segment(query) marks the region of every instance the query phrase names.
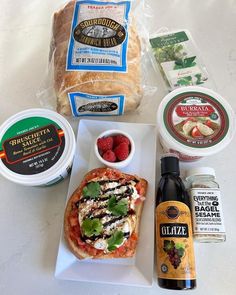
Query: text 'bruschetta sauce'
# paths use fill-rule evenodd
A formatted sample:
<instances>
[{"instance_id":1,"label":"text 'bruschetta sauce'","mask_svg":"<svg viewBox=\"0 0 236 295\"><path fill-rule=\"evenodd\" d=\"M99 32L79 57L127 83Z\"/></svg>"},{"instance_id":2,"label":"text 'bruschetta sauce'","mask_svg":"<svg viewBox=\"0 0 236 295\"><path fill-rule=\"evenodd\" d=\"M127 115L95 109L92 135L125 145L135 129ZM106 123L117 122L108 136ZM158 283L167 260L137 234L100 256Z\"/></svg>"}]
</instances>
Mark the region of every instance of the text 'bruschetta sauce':
<instances>
[{"instance_id":1,"label":"text 'bruschetta sauce'","mask_svg":"<svg viewBox=\"0 0 236 295\"><path fill-rule=\"evenodd\" d=\"M159 286L168 289L193 289L196 285L196 279L194 253L193 245L191 217L189 199L183 183L179 175L179 160L175 155L168 154L161 159L161 171L162 177L160 181L157 196L156 219L156 239L157 261L157 273Z\"/></svg>"}]
</instances>

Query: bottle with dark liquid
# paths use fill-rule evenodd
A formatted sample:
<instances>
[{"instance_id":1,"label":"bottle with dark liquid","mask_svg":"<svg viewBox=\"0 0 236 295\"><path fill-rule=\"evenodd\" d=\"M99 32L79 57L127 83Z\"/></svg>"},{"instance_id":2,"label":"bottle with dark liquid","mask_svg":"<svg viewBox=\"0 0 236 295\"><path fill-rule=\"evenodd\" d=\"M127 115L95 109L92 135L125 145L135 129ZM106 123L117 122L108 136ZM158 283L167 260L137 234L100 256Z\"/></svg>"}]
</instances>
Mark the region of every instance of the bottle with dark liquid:
<instances>
[{"instance_id":1,"label":"bottle with dark liquid","mask_svg":"<svg viewBox=\"0 0 236 295\"><path fill-rule=\"evenodd\" d=\"M161 158L161 173L162 177L160 181L157 194L156 219L156 237L157 259L157 273L159 286L163 288L180 290L185 289L192 289L196 287L196 279L194 255L191 218L190 208L188 195L181 179L179 176L179 159L174 155L168 154Z\"/></svg>"}]
</instances>

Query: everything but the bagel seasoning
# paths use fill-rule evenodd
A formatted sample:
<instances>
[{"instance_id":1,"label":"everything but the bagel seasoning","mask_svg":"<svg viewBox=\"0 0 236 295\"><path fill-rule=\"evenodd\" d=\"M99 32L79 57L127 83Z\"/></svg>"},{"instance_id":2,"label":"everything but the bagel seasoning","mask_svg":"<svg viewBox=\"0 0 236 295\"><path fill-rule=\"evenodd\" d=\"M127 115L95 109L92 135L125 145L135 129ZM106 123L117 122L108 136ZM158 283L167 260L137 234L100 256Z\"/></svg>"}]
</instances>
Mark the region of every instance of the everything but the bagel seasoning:
<instances>
[{"instance_id":1,"label":"everything but the bagel seasoning","mask_svg":"<svg viewBox=\"0 0 236 295\"><path fill-rule=\"evenodd\" d=\"M193 232L195 240L202 242L222 242L226 240L221 198L219 186L215 179L215 173L214 169L206 167L196 168L189 171L188 172L187 180L190 186L189 191L192 212L193 226Z\"/></svg>"}]
</instances>

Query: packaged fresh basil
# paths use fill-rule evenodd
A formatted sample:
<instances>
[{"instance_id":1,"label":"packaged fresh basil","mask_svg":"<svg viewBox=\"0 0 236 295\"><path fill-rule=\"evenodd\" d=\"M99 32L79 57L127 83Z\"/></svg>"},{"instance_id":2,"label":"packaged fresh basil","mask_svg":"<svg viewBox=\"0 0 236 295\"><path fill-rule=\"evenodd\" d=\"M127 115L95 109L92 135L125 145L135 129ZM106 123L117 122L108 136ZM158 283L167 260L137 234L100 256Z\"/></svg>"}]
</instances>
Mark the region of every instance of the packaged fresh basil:
<instances>
[{"instance_id":1,"label":"packaged fresh basil","mask_svg":"<svg viewBox=\"0 0 236 295\"><path fill-rule=\"evenodd\" d=\"M213 83L209 76L208 72L199 55L199 52L191 35L186 29L181 31L177 31L161 33L151 37L149 40L151 46L154 59L155 67L157 65L161 72L170 90L173 90L179 87L196 85L203 86L211 88L215 88Z\"/></svg>"}]
</instances>

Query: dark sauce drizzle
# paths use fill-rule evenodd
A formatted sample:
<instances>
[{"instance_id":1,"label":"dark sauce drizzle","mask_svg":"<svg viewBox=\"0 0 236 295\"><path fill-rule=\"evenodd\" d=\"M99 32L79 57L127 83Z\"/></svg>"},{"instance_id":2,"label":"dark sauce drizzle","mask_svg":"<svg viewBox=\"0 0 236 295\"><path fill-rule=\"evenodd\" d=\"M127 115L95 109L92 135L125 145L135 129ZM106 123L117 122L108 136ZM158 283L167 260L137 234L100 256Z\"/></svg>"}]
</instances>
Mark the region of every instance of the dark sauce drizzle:
<instances>
[{"instance_id":1,"label":"dark sauce drizzle","mask_svg":"<svg viewBox=\"0 0 236 295\"><path fill-rule=\"evenodd\" d=\"M93 219L96 218L100 219L107 216L113 216L112 213L108 213L104 212L101 213L96 215L96 210L106 209L107 205L108 204L104 204L99 206L95 209L93 208L88 212L84 218L84 219L89 218ZM135 215L135 211L131 208L125 216L116 216L103 224L103 228L106 228L111 225L120 220L124 219L128 216L131 215ZM131 188L127 187L124 193L114 194L116 196L116 200L118 201L124 199L130 198L134 190ZM80 238L85 242L87 241L85 240L95 241L101 238L106 239L110 239L111 235L104 234L100 234L100 235L88 237L84 235ZM130 184L131 180L112 188L110 188L102 191L102 194L106 194L106 193ZM125 179L122 178L118 179L110 180L106 180L96 181L101 185L107 183L125 181L123 180ZM75 203L75 207L79 208L80 204L92 199L88 197L83 197ZM104 197L101 196L95 199L93 199L97 202L101 201L102 202L109 200L112 195L111 193L111 195ZM128 239L130 235L130 232L125 232L124 234L124 238ZM140 181L136 179L132 179L136 184Z\"/></svg>"},{"instance_id":2,"label":"dark sauce drizzle","mask_svg":"<svg viewBox=\"0 0 236 295\"><path fill-rule=\"evenodd\" d=\"M81 239L85 242L87 241L85 240L95 241L101 238L104 239L109 239L112 235L110 234L108 235L101 235L88 237L86 236L82 236ZM128 239L130 236L130 232L125 232L124 234L124 238Z\"/></svg>"}]
</instances>

